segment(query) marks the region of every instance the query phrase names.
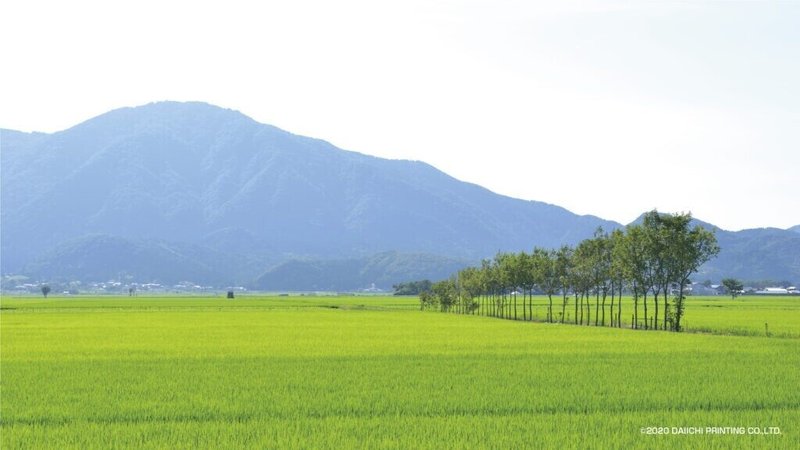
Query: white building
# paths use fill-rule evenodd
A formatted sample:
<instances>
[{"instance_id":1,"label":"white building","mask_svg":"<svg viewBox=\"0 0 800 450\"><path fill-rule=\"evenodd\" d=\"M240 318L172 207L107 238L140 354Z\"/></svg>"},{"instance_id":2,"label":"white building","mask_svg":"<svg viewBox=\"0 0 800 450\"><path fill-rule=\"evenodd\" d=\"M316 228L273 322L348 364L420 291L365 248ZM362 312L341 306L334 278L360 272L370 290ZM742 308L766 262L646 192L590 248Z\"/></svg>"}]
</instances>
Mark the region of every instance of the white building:
<instances>
[{"instance_id":1,"label":"white building","mask_svg":"<svg viewBox=\"0 0 800 450\"><path fill-rule=\"evenodd\" d=\"M762 290L756 291L756 294L761 294L782 295L789 294L789 290L785 288L775 287L768 287Z\"/></svg>"}]
</instances>

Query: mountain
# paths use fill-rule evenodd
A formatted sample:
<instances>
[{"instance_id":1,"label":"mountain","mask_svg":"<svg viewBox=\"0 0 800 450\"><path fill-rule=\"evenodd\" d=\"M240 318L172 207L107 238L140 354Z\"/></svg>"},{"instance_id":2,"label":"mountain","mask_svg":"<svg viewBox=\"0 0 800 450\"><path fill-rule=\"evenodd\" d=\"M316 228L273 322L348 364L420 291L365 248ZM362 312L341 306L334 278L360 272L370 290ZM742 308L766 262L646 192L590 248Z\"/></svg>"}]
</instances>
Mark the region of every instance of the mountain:
<instances>
[{"instance_id":1,"label":"mountain","mask_svg":"<svg viewBox=\"0 0 800 450\"><path fill-rule=\"evenodd\" d=\"M324 141L300 136L254 121L241 113L201 103L165 102L115 110L58 133L48 134L0 130L2 206L1 211L3 274L24 272L40 276L106 276L69 262L83 257L88 265L93 256L126 251L143 259L128 267L137 281L156 276L144 267L187 265L186 273L199 278L234 282L234 271L245 265L248 273L263 273L268 267L293 259L361 259L388 250L409 254L429 254L474 260L502 252L579 242L600 226L611 230L620 224L591 216L578 216L558 206L498 195L482 187L457 180L423 162L382 159L339 149ZM215 265L206 262L217 259L220 254L246 263ZM128 270L118 261L108 267Z\"/></svg>"},{"instance_id":2,"label":"mountain","mask_svg":"<svg viewBox=\"0 0 800 450\"><path fill-rule=\"evenodd\" d=\"M708 222L693 218L690 226L699 226L714 232L721 250L718 256L704 264L693 278L697 280L709 279L718 281L724 278L732 277L747 281L775 280L800 281L800 234L791 231L774 228L750 229L734 232L721 229ZM644 214L631 223L642 224Z\"/></svg>"},{"instance_id":3,"label":"mountain","mask_svg":"<svg viewBox=\"0 0 800 450\"><path fill-rule=\"evenodd\" d=\"M193 281L221 286L246 284L268 288L351 289L375 284L381 287L417 278L443 278L466 262L492 256L497 252L574 244L590 236L599 225L608 231L622 225L592 216L578 216L558 206L502 196L476 185L459 181L423 162L383 159L340 149L322 140L299 136L252 120L241 113L202 103L163 102L111 111L64 131L51 134L0 130L0 248L3 274L24 274L41 279L65 278L100 281L125 275L137 282ZM702 267L697 279L728 277L800 281L800 225L787 230L768 228L735 232L716 230L722 250L719 256ZM696 221L714 230L714 225Z\"/></svg>"},{"instance_id":4,"label":"mountain","mask_svg":"<svg viewBox=\"0 0 800 450\"><path fill-rule=\"evenodd\" d=\"M207 284L222 285L249 283L258 273L252 267L262 267L266 262L215 251L206 247L191 244L152 240L138 240L105 235L91 235L66 241L25 266L23 272L37 275L48 280L68 281L73 280L90 280L94 281L131 278L139 282L152 282L172 284L188 280L201 280Z\"/></svg>"},{"instance_id":5,"label":"mountain","mask_svg":"<svg viewBox=\"0 0 800 450\"><path fill-rule=\"evenodd\" d=\"M733 232L721 230L716 231L717 240L721 248L719 256L705 264L695 278L699 280L708 279L719 280L723 278L732 277L748 281L770 280L779 281L785 280L794 283L800 281L800 233L774 228L762 228Z\"/></svg>"},{"instance_id":6,"label":"mountain","mask_svg":"<svg viewBox=\"0 0 800 450\"><path fill-rule=\"evenodd\" d=\"M385 252L369 257L339 260L289 261L270 269L256 280L254 287L261 290L291 290L345 291L374 286L380 289L389 290L393 285L411 280L431 279L438 280L447 278L459 270L472 264L468 261L422 254L403 254L396 252Z\"/></svg>"}]
</instances>

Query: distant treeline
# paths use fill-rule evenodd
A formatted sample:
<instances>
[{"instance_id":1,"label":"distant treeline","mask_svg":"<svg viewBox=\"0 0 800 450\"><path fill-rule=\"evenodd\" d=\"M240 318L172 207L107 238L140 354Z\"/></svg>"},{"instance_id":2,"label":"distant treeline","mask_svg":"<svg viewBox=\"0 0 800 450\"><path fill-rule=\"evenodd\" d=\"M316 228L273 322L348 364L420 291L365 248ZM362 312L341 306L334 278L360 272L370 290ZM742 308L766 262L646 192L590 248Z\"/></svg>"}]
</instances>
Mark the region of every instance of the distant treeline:
<instances>
[{"instance_id":1,"label":"distant treeline","mask_svg":"<svg viewBox=\"0 0 800 450\"><path fill-rule=\"evenodd\" d=\"M662 214L654 210L645 214L642 222L608 233L599 228L593 238L582 241L576 247L564 246L558 249L535 248L531 253L499 253L493 260L483 260L481 267L465 268L447 280L433 283L430 291L420 291L421 309L434 309L465 314L478 314L517 320L534 320L532 294L537 290L548 297L546 321L553 322L619 327L623 326L622 296L624 291L633 295L632 327L637 328L681 331L681 320L684 314L686 288L690 283L690 277L704 263L718 254L719 250L714 232L700 226L690 227L691 214ZM639 316L640 302L643 307L643 322Z\"/></svg>"},{"instance_id":2,"label":"distant treeline","mask_svg":"<svg viewBox=\"0 0 800 450\"><path fill-rule=\"evenodd\" d=\"M424 292L431 292L433 284L430 280L425 280L399 283L393 286L394 291L394 295L418 295Z\"/></svg>"}]
</instances>

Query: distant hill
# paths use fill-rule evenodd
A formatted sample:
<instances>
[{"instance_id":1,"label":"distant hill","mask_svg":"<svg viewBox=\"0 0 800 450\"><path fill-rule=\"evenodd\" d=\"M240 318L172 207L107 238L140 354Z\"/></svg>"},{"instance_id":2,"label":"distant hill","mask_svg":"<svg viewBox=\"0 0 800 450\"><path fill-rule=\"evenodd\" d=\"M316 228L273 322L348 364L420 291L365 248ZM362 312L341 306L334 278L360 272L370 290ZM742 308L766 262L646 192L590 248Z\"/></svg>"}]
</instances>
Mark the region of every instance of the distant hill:
<instances>
[{"instance_id":1,"label":"distant hill","mask_svg":"<svg viewBox=\"0 0 800 450\"><path fill-rule=\"evenodd\" d=\"M791 227L787 230L790 231L791 231L795 232L800 233L800 225L796 225L796 226Z\"/></svg>"},{"instance_id":2,"label":"distant hill","mask_svg":"<svg viewBox=\"0 0 800 450\"><path fill-rule=\"evenodd\" d=\"M573 244L590 236L599 225L609 231L622 225L592 216L578 216L558 206L502 196L476 185L459 181L423 162L382 159L339 149L324 141L300 136L255 121L237 112L202 103L163 102L112 111L61 132L50 134L0 130L0 219L3 274L23 273L42 280L56 277L100 281L122 271L137 282L178 279L220 285L269 283L282 264L312 264L335 272L343 261L357 261L354 266L390 250L409 265L429 268L418 272L420 278L435 278L454 261L476 261L499 252ZM705 268L710 275L800 279L795 262L795 233L783 230L750 230L720 237L724 252ZM389 283L396 272L387 264L384 275L372 277ZM316 283L323 286L327 272L321 268Z\"/></svg>"},{"instance_id":3,"label":"distant hill","mask_svg":"<svg viewBox=\"0 0 800 450\"><path fill-rule=\"evenodd\" d=\"M702 267L699 275L694 278L698 280L707 279L720 280L729 276L748 281L767 280L779 281L784 280L796 283L800 280L800 233L774 228L763 228L734 232L718 230L716 234L720 246L722 250L719 256Z\"/></svg>"},{"instance_id":4,"label":"distant hill","mask_svg":"<svg viewBox=\"0 0 800 450\"><path fill-rule=\"evenodd\" d=\"M107 280L130 279L140 283L151 282L173 284L183 281L201 281L205 283L220 286L236 284L249 284L267 262L260 260L219 252L199 245L153 240L138 240L105 235L91 235L66 241L25 266L22 272L36 275L44 279L61 281L78 280L103 281Z\"/></svg>"},{"instance_id":5,"label":"distant hill","mask_svg":"<svg viewBox=\"0 0 800 450\"><path fill-rule=\"evenodd\" d=\"M426 279L438 280L447 278L459 270L470 265L470 261L419 254L403 254L395 252L386 252L368 257L339 260L289 261L272 268L258 278L254 285L257 290L281 290L300 291L304 290L327 291L346 291L374 287L385 290L391 290L392 286L402 282Z\"/></svg>"}]
</instances>

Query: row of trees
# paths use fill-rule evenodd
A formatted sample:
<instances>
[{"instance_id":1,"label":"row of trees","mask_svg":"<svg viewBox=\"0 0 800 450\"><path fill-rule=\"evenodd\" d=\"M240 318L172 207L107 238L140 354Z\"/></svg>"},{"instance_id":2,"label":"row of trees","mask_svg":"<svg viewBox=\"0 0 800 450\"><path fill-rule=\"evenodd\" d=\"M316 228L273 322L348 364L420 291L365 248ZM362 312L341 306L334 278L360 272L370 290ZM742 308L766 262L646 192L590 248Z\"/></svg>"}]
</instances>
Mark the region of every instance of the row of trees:
<instances>
[{"instance_id":1,"label":"row of trees","mask_svg":"<svg viewBox=\"0 0 800 450\"><path fill-rule=\"evenodd\" d=\"M685 308L685 291L690 282L690 277L704 263L720 252L714 233L699 226L691 227L691 214L662 214L654 210L645 214L642 222L608 233L599 228L593 238L584 240L576 246L563 246L558 249L535 248L531 253L501 253L491 260L484 260L481 266L464 269L449 279L432 284L430 292L420 293L421 308L469 314L480 314L518 320L534 320L533 293L537 292L546 295L548 300L544 317L545 321L589 325L623 327L622 297L624 292L633 296L632 328L680 330ZM639 317L640 303L643 308L643 320Z\"/></svg>"}]
</instances>

